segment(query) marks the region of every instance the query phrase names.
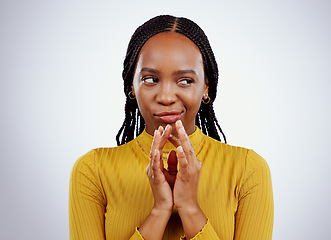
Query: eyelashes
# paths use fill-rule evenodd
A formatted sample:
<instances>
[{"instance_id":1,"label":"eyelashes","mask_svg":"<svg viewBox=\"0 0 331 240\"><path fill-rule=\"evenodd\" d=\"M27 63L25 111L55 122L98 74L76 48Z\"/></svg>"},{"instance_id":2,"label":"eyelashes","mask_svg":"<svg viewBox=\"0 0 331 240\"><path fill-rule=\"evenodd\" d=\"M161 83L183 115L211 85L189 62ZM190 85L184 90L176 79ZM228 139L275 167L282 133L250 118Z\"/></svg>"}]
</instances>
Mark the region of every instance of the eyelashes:
<instances>
[{"instance_id":1,"label":"eyelashes","mask_svg":"<svg viewBox=\"0 0 331 240\"><path fill-rule=\"evenodd\" d=\"M157 78L154 76L143 76L141 79L144 83L149 84L155 84L159 82L158 78Z\"/></svg>"},{"instance_id":2,"label":"eyelashes","mask_svg":"<svg viewBox=\"0 0 331 240\"><path fill-rule=\"evenodd\" d=\"M190 85L194 83L194 80L190 78L186 78L182 79L181 78L178 82L177 80L177 84L182 85Z\"/></svg>"},{"instance_id":3,"label":"eyelashes","mask_svg":"<svg viewBox=\"0 0 331 240\"><path fill-rule=\"evenodd\" d=\"M143 76L141 79L141 81L147 85L157 85L155 84L159 83L159 79L157 77L153 76ZM179 79L176 82L177 85L185 87L188 86L192 85L195 81L194 79L185 77L184 79L184 77Z\"/></svg>"}]
</instances>

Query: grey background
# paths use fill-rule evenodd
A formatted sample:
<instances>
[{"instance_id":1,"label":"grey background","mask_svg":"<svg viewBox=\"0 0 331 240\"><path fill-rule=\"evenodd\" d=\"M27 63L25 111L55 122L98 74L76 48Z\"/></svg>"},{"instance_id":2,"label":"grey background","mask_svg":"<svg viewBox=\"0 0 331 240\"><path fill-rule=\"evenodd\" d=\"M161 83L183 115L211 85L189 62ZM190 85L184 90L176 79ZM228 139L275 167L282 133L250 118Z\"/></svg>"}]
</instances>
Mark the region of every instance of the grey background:
<instances>
[{"instance_id":1,"label":"grey background","mask_svg":"<svg viewBox=\"0 0 331 240\"><path fill-rule=\"evenodd\" d=\"M0 172L0 239L69 239L68 226L68 185L71 168L78 157L95 147L115 146L115 136L123 120L124 97L121 76L122 64L129 39L136 27L155 15L164 13L188 17L196 22L206 31L219 64L220 72L220 83L215 108L220 123L228 139L228 144L252 148L266 159L271 169L275 204L274 239L331 239L331 208L330 169L330 100L331 24L330 1L294 1L172 1L45 1L1 0L0 5L0 100L1 107L0 130L1 149Z\"/></svg>"}]
</instances>

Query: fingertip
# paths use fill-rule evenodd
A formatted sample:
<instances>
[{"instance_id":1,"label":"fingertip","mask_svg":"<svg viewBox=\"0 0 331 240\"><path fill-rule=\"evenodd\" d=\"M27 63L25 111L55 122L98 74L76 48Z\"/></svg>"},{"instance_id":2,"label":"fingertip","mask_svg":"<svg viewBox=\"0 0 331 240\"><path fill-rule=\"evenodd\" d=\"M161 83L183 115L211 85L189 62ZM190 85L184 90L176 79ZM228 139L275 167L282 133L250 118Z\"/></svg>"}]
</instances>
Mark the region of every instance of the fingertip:
<instances>
[{"instance_id":1,"label":"fingertip","mask_svg":"<svg viewBox=\"0 0 331 240\"><path fill-rule=\"evenodd\" d=\"M177 132L180 127L180 123L178 123L182 120L177 120L179 121L176 121L175 125Z\"/></svg>"},{"instance_id":2,"label":"fingertip","mask_svg":"<svg viewBox=\"0 0 331 240\"><path fill-rule=\"evenodd\" d=\"M180 167L182 170L185 169L188 164L188 162L185 156L185 154L183 150L182 146L180 146L177 148L178 158L178 159Z\"/></svg>"},{"instance_id":3,"label":"fingertip","mask_svg":"<svg viewBox=\"0 0 331 240\"><path fill-rule=\"evenodd\" d=\"M177 151L181 152L179 153L183 152L183 150L182 146L178 146L177 149Z\"/></svg>"},{"instance_id":4,"label":"fingertip","mask_svg":"<svg viewBox=\"0 0 331 240\"><path fill-rule=\"evenodd\" d=\"M181 135L182 137L185 136L186 132L183 125L181 120L178 120L176 123L176 128L178 135L179 139L180 137Z\"/></svg>"},{"instance_id":5,"label":"fingertip","mask_svg":"<svg viewBox=\"0 0 331 240\"><path fill-rule=\"evenodd\" d=\"M155 142L158 137L158 130L155 130L154 133L153 140L153 144Z\"/></svg>"},{"instance_id":6,"label":"fingertip","mask_svg":"<svg viewBox=\"0 0 331 240\"><path fill-rule=\"evenodd\" d=\"M182 158L185 157L185 154L182 146L178 146L177 148L178 156Z\"/></svg>"},{"instance_id":7,"label":"fingertip","mask_svg":"<svg viewBox=\"0 0 331 240\"><path fill-rule=\"evenodd\" d=\"M176 123L176 125L180 126L178 127L182 126L182 121L181 120L177 120Z\"/></svg>"},{"instance_id":8,"label":"fingertip","mask_svg":"<svg viewBox=\"0 0 331 240\"><path fill-rule=\"evenodd\" d=\"M164 136L168 139L170 137L172 130L171 124L170 126L169 124L165 127Z\"/></svg>"}]
</instances>

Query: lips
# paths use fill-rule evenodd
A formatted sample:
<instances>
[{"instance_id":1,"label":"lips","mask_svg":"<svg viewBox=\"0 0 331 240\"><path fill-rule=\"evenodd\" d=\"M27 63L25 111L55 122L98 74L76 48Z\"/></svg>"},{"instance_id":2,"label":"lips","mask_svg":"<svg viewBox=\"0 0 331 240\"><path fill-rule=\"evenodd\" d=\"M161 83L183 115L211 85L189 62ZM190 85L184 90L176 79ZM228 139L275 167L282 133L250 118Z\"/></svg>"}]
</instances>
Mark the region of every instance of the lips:
<instances>
[{"instance_id":1,"label":"lips","mask_svg":"<svg viewBox=\"0 0 331 240\"><path fill-rule=\"evenodd\" d=\"M155 116L161 120L163 122L170 124L170 123L174 123L178 120L179 120L182 114L181 112L177 112L171 111L173 112L163 112L155 114Z\"/></svg>"}]
</instances>

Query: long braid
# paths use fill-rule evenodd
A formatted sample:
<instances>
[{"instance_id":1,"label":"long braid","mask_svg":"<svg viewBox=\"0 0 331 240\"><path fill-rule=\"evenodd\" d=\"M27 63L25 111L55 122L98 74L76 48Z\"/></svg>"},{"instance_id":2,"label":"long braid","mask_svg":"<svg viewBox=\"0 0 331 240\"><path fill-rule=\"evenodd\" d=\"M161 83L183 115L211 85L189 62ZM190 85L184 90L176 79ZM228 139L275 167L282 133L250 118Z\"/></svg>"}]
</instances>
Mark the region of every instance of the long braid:
<instances>
[{"instance_id":1,"label":"long braid","mask_svg":"<svg viewBox=\"0 0 331 240\"><path fill-rule=\"evenodd\" d=\"M162 15L153 18L137 28L130 40L123 66L124 66L122 74L124 82L124 91L126 96L125 113L125 118L121 127L116 136L117 144L121 145L130 141L140 134L145 129L145 122L139 110L135 99L130 99L129 95L131 91L135 65L137 61L140 50L147 40L158 33L172 31L183 35L190 39L199 49L203 58L205 77L208 84L210 102L207 104L202 103L195 120L196 125L207 135L215 139L220 140L220 133L226 143L225 136L216 118L213 107L213 103L216 97L218 78L218 67L207 37L201 28L197 24L190 20L185 18L178 18L168 15Z\"/></svg>"}]
</instances>

